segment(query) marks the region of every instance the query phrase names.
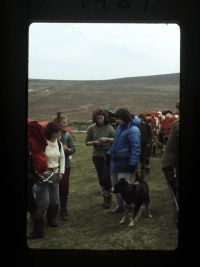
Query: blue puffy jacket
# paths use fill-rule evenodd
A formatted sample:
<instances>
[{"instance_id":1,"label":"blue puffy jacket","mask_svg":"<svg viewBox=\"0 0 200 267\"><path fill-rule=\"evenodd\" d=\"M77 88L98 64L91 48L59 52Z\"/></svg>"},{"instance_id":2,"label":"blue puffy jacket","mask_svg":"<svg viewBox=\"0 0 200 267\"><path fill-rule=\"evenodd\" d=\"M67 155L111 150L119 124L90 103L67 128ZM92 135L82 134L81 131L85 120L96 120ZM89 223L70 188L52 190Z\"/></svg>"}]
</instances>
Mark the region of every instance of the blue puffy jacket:
<instances>
[{"instance_id":1,"label":"blue puffy jacket","mask_svg":"<svg viewBox=\"0 0 200 267\"><path fill-rule=\"evenodd\" d=\"M107 154L111 155L111 172L120 173L124 172L125 173L129 172L129 166L136 166L139 160L140 155L141 151L141 137L139 128L136 126L134 121L133 121L128 125L123 125L118 127L116 131L114 140L112 145L108 151Z\"/></svg>"},{"instance_id":2,"label":"blue puffy jacket","mask_svg":"<svg viewBox=\"0 0 200 267\"><path fill-rule=\"evenodd\" d=\"M138 116L134 116L134 119L132 121L132 125L139 127L140 127L141 123L141 121L139 117Z\"/></svg>"}]
</instances>

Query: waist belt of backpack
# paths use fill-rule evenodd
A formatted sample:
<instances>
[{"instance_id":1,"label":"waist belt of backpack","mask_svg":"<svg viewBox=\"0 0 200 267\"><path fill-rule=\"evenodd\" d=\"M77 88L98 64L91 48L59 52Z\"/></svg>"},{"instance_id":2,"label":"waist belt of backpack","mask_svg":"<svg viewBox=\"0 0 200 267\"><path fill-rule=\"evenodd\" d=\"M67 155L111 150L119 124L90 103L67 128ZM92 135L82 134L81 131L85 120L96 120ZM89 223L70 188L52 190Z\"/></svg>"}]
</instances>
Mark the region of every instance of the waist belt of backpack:
<instances>
[{"instance_id":1,"label":"waist belt of backpack","mask_svg":"<svg viewBox=\"0 0 200 267\"><path fill-rule=\"evenodd\" d=\"M59 169L57 168L60 166L58 166L54 168L49 168L47 169L53 172Z\"/></svg>"}]
</instances>

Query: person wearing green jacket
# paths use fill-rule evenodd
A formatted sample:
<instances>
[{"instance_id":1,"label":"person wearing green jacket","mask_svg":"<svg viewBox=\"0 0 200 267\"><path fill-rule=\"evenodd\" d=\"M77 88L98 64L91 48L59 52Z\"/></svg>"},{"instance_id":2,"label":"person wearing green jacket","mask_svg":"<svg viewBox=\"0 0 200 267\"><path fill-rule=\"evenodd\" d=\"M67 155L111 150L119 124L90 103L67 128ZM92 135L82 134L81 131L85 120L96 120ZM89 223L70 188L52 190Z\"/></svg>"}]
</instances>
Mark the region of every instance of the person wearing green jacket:
<instances>
[{"instance_id":1,"label":"person wearing green jacket","mask_svg":"<svg viewBox=\"0 0 200 267\"><path fill-rule=\"evenodd\" d=\"M68 212L68 205L69 185L69 180L71 168L71 163L70 156L75 153L76 150L74 142L72 136L69 132L65 131L68 126L68 118L64 116L63 115L62 117L60 112L58 112L56 117L54 121L56 121L60 124L61 130L61 136L60 140L63 145L65 156L65 172L62 179L59 184L59 188L60 206L60 214L61 218L63 221L67 221L69 213Z\"/></svg>"},{"instance_id":2,"label":"person wearing green jacket","mask_svg":"<svg viewBox=\"0 0 200 267\"><path fill-rule=\"evenodd\" d=\"M98 179L99 184L101 188L101 194L103 197L103 208L110 208L111 204L111 198L112 196L110 191L111 189L111 179L110 166L106 159L106 154L111 145L114 137L115 131L113 127L109 122L109 118L107 112L100 109L98 109L93 112L93 124L89 126L87 130L87 134L85 142L87 146L93 146L93 154L92 159L97 173Z\"/></svg>"}]
</instances>

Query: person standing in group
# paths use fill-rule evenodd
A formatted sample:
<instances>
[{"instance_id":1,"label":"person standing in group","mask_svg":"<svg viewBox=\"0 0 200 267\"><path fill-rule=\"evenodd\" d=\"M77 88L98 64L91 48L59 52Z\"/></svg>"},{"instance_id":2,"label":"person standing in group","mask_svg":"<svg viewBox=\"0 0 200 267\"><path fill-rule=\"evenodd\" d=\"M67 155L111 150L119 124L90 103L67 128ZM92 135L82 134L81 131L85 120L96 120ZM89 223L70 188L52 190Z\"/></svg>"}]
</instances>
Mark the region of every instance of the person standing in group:
<instances>
[{"instance_id":1,"label":"person standing in group","mask_svg":"<svg viewBox=\"0 0 200 267\"><path fill-rule=\"evenodd\" d=\"M36 176L34 168L34 165L29 151L27 148L27 210L30 214L30 215L32 222L33 230L29 236L27 237L31 239L44 238L44 229L43 214L39 213L38 210L37 202L35 199L33 191L33 186L36 180Z\"/></svg>"},{"instance_id":2,"label":"person standing in group","mask_svg":"<svg viewBox=\"0 0 200 267\"><path fill-rule=\"evenodd\" d=\"M134 120L131 116L130 112L126 109L122 108L118 109L115 115L117 125L118 125L112 146L110 148L107 153L107 161L110 162L111 177L112 183L112 189L115 185L121 178L125 178L129 183L130 175L136 171L140 155L141 150L140 129L135 125ZM117 205L112 212L120 212L124 211L124 202L120 194L116 194Z\"/></svg>"},{"instance_id":3,"label":"person standing in group","mask_svg":"<svg viewBox=\"0 0 200 267\"><path fill-rule=\"evenodd\" d=\"M105 110L98 109L93 112L93 124L89 126L87 130L87 134L85 142L87 146L93 146L93 155L92 159L97 173L99 184L101 188L101 193L103 197L103 204L104 208L110 208L111 204L111 198L112 196L110 191L111 189L111 178L110 167L106 160L106 154L113 140L115 132L113 126L109 123L108 114Z\"/></svg>"},{"instance_id":4,"label":"person standing in group","mask_svg":"<svg viewBox=\"0 0 200 267\"><path fill-rule=\"evenodd\" d=\"M68 118L64 116L61 116L61 112L57 112L57 117L53 120L60 124L61 132L61 136L60 140L63 145L65 156L65 171L62 179L59 184L60 207L60 213L61 219L65 221L68 220L69 211L68 210L68 205L69 185L69 180L71 168L71 163L70 156L75 153L76 150L74 142L71 134L68 132L66 130L68 126Z\"/></svg>"},{"instance_id":5,"label":"person standing in group","mask_svg":"<svg viewBox=\"0 0 200 267\"><path fill-rule=\"evenodd\" d=\"M141 121L140 127L141 137L141 152L140 156L141 170L142 174L145 175L150 173L150 158L152 149L153 135L152 129L150 124L148 124L148 123L145 116L143 114L139 114L138 118L139 117Z\"/></svg>"},{"instance_id":6,"label":"person standing in group","mask_svg":"<svg viewBox=\"0 0 200 267\"><path fill-rule=\"evenodd\" d=\"M44 219L43 217L45 209L42 208L40 201L40 197L44 192L39 193L39 192L35 193L33 188L41 186L42 191L44 187L43 181L40 175L47 171L48 166L45 154L45 150L47 145L47 141L44 135L42 128L37 121L31 120L28 119L27 138L27 210L30 214L30 216L32 223L32 231L28 238L33 239L44 238ZM45 207L48 208L48 205Z\"/></svg>"},{"instance_id":7,"label":"person standing in group","mask_svg":"<svg viewBox=\"0 0 200 267\"><path fill-rule=\"evenodd\" d=\"M59 124L55 122L49 122L45 129L45 135L48 144L45 150L48 165L48 169L54 173L52 177L52 183L46 183L45 189L43 191L41 196L37 196L42 209L48 206L46 217L47 217L48 225L54 227L58 226L56 222L56 217L58 212L59 202L59 183L63 177L65 170L65 159L63 147L62 143L59 141L61 132L59 131L61 130Z\"/></svg>"},{"instance_id":8,"label":"person standing in group","mask_svg":"<svg viewBox=\"0 0 200 267\"><path fill-rule=\"evenodd\" d=\"M176 207L175 219L177 226L178 224L179 204L179 126L179 119L178 119L172 123L172 128L171 128L169 136L163 156L162 163L162 169L173 197L174 202ZM176 105L177 111L178 115L179 113L179 103L178 101Z\"/></svg>"}]
</instances>

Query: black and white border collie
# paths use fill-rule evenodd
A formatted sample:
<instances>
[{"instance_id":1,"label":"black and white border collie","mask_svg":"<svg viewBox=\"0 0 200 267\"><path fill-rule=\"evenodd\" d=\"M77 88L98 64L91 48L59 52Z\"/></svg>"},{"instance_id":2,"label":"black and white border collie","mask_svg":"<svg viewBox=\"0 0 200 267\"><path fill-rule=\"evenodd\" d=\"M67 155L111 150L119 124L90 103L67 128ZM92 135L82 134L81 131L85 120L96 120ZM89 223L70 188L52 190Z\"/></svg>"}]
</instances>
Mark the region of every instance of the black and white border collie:
<instances>
[{"instance_id":1,"label":"black and white border collie","mask_svg":"<svg viewBox=\"0 0 200 267\"><path fill-rule=\"evenodd\" d=\"M120 224L122 224L129 219L129 225L127 226L134 226L135 221L139 220L138 219L141 215L141 210L143 206L143 204L146 208L146 212L147 210L148 217L152 217L149 210L150 198L149 192L149 188L147 182L143 180L137 181L133 184L128 183L124 178L121 178L118 183L114 186L114 191L113 189L112 193L117 193L121 194L122 199L124 200L126 204L125 207L125 211L123 216L121 220L120 219Z\"/></svg>"}]
</instances>

